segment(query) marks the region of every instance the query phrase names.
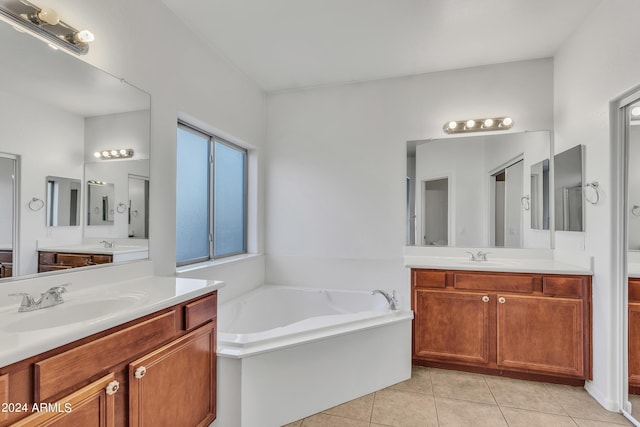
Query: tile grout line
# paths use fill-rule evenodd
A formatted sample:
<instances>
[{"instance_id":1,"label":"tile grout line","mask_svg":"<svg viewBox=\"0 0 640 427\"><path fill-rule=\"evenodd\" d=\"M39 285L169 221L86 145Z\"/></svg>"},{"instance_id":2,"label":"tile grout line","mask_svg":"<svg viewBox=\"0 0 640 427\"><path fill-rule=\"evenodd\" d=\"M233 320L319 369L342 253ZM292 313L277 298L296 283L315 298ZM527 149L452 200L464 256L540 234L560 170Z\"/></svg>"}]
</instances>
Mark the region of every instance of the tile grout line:
<instances>
[{"instance_id":1,"label":"tile grout line","mask_svg":"<svg viewBox=\"0 0 640 427\"><path fill-rule=\"evenodd\" d=\"M482 378L494 401L499 410L504 421L506 426L509 426L509 423L505 416L501 406L498 402L493 391L490 386L488 381L486 380L486 376L482 374Z\"/></svg>"},{"instance_id":2,"label":"tile grout line","mask_svg":"<svg viewBox=\"0 0 640 427\"><path fill-rule=\"evenodd\" d=\"M440 423L438 411L435 391L433 383L433 378L432 376L433 372L432 368L428 367L427 367L429 375L429 380L431 387L431 393L433 397L434 408L436 417L436 420L439 427Z\"/></svg>"}]
</instances>

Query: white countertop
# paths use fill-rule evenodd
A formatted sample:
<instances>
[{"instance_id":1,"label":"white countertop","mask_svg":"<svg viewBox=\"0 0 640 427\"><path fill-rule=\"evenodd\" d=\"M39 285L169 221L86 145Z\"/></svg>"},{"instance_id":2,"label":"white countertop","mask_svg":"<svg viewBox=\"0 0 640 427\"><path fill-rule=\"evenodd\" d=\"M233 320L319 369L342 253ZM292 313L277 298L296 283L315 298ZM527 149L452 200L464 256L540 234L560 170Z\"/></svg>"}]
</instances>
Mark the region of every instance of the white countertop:
<instances>
[{"instance_id":1,"label":"white countertop","mask_svg":"<svg viewBox=\"0 0 640 427\"><path fill-rule=\"evenodd\" d=\"M17 312L21 299L13 296L14 302L10 305L0 306L0 367L5 366L121 324L211 292L224 286L224 282L173 277L148 276L105 285L93 286L84 286L73 283L63 295L65 303L52 307L25 313ZM93 304L117 304L121 300L126 302L122 308L117 308L111 313L95 314L92 318L56 326L54 322L47 325L47 319L63 319L68 315L74 315ZM37 329L19 330L30 324L38 324Z\"/></svg>"},{"instance_id":2,"label":"white countertop","mask_svg":"<svg viewBox=\"0 0 640 427\"><path fill-rule=\"evenodd\" d=\"M78 244L76 245L62 245L38 247L38 251L54 252L77 253L106 254L121 254L137 252L147 252L149 247L140 245L121 245L117 244L113 247L105 247L99 244Z\"/></svg>"},{"instance_id":3,"label":"white countertop","mask_svg":"<svg viewBox=\"0 0 640 427\"><path fill-rule=\"evenodd\" d=\"M563 256L562 260L555 258L552 250L529 250L525 249L511 250L506 250L502 248L489 248L481 250L489 253L487 261L471 261L465 251L477 253L479 249L455 248L405 247L404 266L411 268L441 269L454 270L483 271L529 273L560 274L593 275L592 269L587 267L591 259L577 260L575 264L564 260L574 261L571 257Z\"/></svg>"}]
</instances>

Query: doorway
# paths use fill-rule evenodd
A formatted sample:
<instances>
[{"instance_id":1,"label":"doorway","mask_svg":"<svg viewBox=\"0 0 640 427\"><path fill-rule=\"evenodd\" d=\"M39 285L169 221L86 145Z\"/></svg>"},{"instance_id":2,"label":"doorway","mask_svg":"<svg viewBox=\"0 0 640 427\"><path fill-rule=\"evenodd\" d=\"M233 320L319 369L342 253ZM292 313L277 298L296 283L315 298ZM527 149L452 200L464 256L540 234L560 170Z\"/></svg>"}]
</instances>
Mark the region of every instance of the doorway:
<instances>
[{"instance_id":1,"label":"doorway","mask_svg":"<svg viewBox=\"0 0 640 427\"><path fill-rule=\"evenodd\" d=\"M492 227L494 231L492 240L495 247L518 248L523 247L522 236L522 231L523 223L522 219L521 200L523 196L523 184L524 164L523 160L519 160L504 168L492 173L491 178L493 189L493 204Z\"/></svg>"}]
</instances>

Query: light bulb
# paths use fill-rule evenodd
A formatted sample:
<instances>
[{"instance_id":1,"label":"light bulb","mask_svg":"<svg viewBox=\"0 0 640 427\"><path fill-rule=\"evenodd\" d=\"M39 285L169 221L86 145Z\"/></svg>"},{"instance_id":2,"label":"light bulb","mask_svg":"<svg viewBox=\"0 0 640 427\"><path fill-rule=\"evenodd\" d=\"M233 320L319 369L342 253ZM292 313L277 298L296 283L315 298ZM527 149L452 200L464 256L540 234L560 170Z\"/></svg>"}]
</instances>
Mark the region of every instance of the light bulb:
<instances>
[{"instance_id":1,"label":"light bulb","mask_svg":"<svg viewBox=\"0 0 640 427\"><path fill-rule=\"evenodd\" d=\"M110 156L109 152L105 150L106 151L102 151L102 153L101 153L103 157L108 157Z\"/></svg>"},{"instance_id":2,"label":"light bulb","mask_svg":"<svg viewBox=\"0 0 640 427\"><path fill-rule=\"evenodd\" d=\"M111 150L110 154L113 156L114 156L118 155L118 151L116 150Z\"/></svg>"},{"instance_id":3,"label":"light bulb","mask_svg":"<svg viewBox=\"0 0 640 427\"><path fill-rule=\"evenodd\" d=\"M99 158L101 157L101 153L99 152L95 152L94 155L94 157Z\"/></svg>"},{"instance_id":4,"label":"light bulb","mask_svg":"<svg viewBox=\"0 0 640 427\"><path fill-rule=\"evenodd\" d=\"M450 130L454 130L457 126L457 122L453 121L451 121L448 123L448 127Z\"/></svg>"},{"instance_id":5,"label":"light bulb","mask_svg":"<svg viewBox=\"0 0 640 427\"><path fill-rule=\"evenodd\" d=\"M471 119L466 122L466 126L467 128L471 128L475 126L475 121Z\"/></svg>"},{"instance_id":6,"label":"light bulb","mask_svg":"<svg viewBox=\"0 0 640 427\"><path fill-rule=\"evenodd\" d=\"M74 43L82 44L86 44L94 41L95 39L94 34L87 30L83 30L74 33L72 39Z\"/></svg>"},{"instance_id":7,"label":"light bulb","mask_svg":"<svg viewBox=\"0 0 640 427\"><path fill-rule=\"evenodd\" d=\"M127 150L123 149L120 150L120 155L127 155Z\"/></svg>"},{"instance_id":8,"label":"light bulb","mask_svg":"<svg viewBox=\"0 0 640 427\"><path fill-rule=\"evenodd\" d=\"M502 121L503 126L511 126L513 124L513 120L509 117L505 117Z\"/></svg>"},{"instance_id":9,"label":"light bulb","mask_svg":"<svg viewBox=\"0 0 640 427\"><path fill-rule=\"evenodd\" d=\"M485 128L486 127L492 127L494 123L493 119L488 118L490 119L485 119L483 124Z\"/></svg>"},{"instance_id":10,"label":"light bulb","mask_svg":"<svg viewBox=\"0 0 640 427\"><path fill-rule=\"evenodd\" d=\"M637 106L631 109L631 115L634 116L640 116L640 106Z\"/></svg>"},{"instance_id":11,"label":"light bulb","mask_svg":"<svg viewBox=\"0 0 640 427\"><path fill-rule=\"evenodd\" d=\"M37 14L37 18L42 22L51 25L57 25L60 21L58 13L54 10L50 8L42 8Z\"/></svg>"}]
</instances>

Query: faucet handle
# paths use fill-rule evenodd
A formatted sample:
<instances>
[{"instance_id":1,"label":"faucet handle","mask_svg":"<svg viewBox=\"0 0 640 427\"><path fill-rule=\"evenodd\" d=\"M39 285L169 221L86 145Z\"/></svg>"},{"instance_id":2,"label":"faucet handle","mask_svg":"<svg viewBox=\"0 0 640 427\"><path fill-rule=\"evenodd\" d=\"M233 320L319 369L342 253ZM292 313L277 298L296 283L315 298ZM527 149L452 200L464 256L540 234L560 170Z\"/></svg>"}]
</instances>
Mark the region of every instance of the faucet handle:
<instances>
[{"instance_id":1,"label":"faucet handle","mask_svg":"<svg viewBox=\"0 0 640 427\"><path fill-rule=\"evenodd\" d=\"M465 251L465 253L468 253L470 255L469 259L473 261L477 260L476 259L476 254L472 253L474 252L469 251Z\"/></svg>"}]
</instances>

